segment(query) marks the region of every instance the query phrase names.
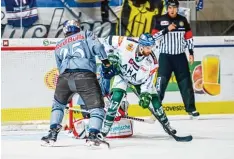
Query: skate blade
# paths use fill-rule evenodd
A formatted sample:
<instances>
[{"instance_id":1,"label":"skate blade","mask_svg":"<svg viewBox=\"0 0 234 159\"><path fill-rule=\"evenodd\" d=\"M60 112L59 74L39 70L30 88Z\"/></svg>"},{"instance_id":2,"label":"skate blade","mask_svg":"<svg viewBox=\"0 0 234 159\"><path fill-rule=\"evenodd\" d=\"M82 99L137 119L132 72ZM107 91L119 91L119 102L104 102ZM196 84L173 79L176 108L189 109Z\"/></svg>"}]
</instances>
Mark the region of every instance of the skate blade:
<instances>
[{"instance_id":1,"label":"skate blade","mask_svg":"<svg viewBox=\"0 0 234 159\"><path fill-rule=\"evenodd\" d=\"M199 120L199 117L201 116L194 116L190 115L190 120Z\"/></svg>"},{"instance_id":2,"label":"skate blade","mask_svg":"<svg viewBox=\"0 0 234 159\"><path fill-rule=\"evenodd\" d=\"M98 145L97 145L93 142L89 142L85 143L85 146L89 148L87 149L96 150L105 149L109 149L110 148L109 144L101 143Z\"/></svg>"},{"instance_id":3,"label":"skate blade","mask_svg":"<svg viewBox=\"0 0 234 159\"><path fill-rule=\"evenodd\" d=\"M46 142L47 141L41 141L41 146L46 147L53 147L55 142L54 141L50 141Z\"/></svg>"}]
</instances>

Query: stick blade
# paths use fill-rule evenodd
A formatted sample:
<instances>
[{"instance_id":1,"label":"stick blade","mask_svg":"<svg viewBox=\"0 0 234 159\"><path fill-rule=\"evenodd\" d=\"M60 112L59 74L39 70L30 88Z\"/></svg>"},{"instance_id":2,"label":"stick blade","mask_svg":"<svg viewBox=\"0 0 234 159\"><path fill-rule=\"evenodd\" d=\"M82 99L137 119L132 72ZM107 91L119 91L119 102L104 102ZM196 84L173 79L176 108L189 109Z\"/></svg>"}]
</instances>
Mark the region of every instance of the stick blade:
<instances>
[{"instance_id":1,"label":"stick blade","mask_svg":"<svg viewBox=\"0 0 234 159\"><path fill-rule=\"evenodd\" d=\"M187 136L181 137L175 135L174 137L176 141L181 142L189 142L193 140L193 137L191 135Z\"/></svg>"}]
</instances>

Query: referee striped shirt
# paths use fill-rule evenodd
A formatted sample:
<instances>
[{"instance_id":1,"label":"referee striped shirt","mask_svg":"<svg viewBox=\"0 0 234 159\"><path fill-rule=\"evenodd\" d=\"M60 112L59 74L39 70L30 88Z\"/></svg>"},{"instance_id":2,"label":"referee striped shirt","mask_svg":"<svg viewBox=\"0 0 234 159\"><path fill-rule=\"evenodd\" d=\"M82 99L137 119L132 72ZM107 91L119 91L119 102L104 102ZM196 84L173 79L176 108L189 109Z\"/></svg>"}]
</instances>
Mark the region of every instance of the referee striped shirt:
<instances>
[{"instance_id":1,"label":"referee striped shirt","mask_svg":"<svg viewBox=\"0 0 234 159\"><path fill-rule=\"evenodd\" d=\"M178 14L174 19L170 18L168 14L166 14L162 16L156 21L156 25L152 32L154 38L159 41L159 52L161 53L170 54L174 55L183 53L187 50L185 49L188 48L190 54L193 55L193 51L194 47L193 42L193 37L191 29L189 24L186 18ZM168 31L168 26L173 23L176 25L176 29L171 31Z\"/></svg>"}]
</instances>

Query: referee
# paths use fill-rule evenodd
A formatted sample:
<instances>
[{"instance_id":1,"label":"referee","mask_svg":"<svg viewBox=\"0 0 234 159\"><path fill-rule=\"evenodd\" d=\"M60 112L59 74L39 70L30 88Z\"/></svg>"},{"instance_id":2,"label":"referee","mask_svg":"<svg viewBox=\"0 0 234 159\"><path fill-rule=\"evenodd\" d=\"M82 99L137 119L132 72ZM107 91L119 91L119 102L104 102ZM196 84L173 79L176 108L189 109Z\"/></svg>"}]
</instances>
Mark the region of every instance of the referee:
<instances>
[{"instance_id":1,"label":"referee","mask_svg":"<svg viewBox=\"0 0 234 159\"><path fill-rule=\"evenodd\" d=\"M161 101L163 100L168 83L171 76L172 72L174 72L178 85L185 107L186 112L193 118L199 117L199 113L196 111L194 94L187 58L185 52L185 48L188 47L189 51L189 61L191 65L194 61L193 48L193 38L191 29L189 24L186 18L178 14L177 15L179 4L178 0L168 0L166 6L167 4L167 9L168 13L162 16L156 21L156 25L152 32L154 36L155 40L159 40L160 44L159 45L159 53L160 51L159 59L159 63L158 76L156 86Z\"/></svg>"}]
</instances>

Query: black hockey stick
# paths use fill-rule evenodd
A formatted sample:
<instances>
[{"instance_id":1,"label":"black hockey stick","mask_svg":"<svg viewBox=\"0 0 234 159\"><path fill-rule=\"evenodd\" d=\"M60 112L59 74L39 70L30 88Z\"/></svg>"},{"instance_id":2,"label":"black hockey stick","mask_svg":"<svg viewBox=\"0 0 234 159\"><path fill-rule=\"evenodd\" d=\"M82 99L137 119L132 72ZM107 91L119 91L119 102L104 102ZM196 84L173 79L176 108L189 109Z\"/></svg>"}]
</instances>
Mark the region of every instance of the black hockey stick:
<instances>
[{"instance_id":1,"label":"black hockey stick","mask_svg":"<svg viewBox=\"0 0 234 159\"><path fill-rule=\"evenodd\" d=\"M180 142L189 142L194 138L190 135L181 137L176 135L172 133L166 125L161 121L157 115L155 115L155 113L152 108L148 107L150 108L148 108L149 110L159 122L168 133L170 135L177 141ZM138 98L140 97L138 93L135 89L130 86L129 85L129 83L125 80L124 79L120 74L119 76L127 83L129 87L133 92Z\"/></svg>"}]
</instances>

